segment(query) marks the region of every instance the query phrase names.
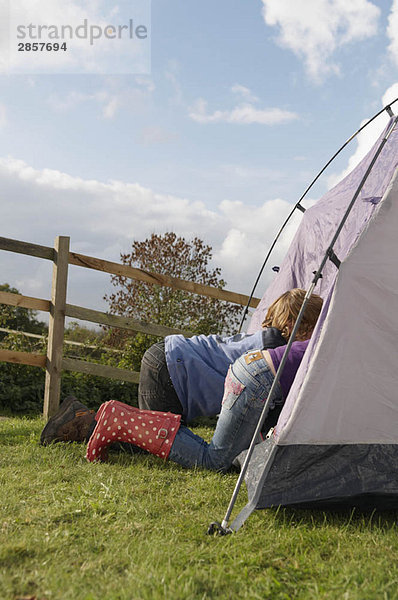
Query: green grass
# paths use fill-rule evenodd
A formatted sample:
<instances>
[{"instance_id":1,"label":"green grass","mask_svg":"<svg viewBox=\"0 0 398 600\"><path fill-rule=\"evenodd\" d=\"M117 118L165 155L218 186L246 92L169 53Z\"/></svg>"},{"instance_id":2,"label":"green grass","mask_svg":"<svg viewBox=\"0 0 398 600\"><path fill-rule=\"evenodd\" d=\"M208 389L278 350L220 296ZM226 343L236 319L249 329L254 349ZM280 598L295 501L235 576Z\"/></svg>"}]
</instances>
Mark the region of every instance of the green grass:
<instances>
[{"instance_id":1,"label":"green grass","mask_svg":"<svg viewBox=\"0 0 398 600\"><path fill-rule=\"evenodd\" d=\"M224 537L207 537L206 530L210 522L223 517L237 477L233 472L223 476L211 472L189 471L146 455L111 454L108 464L87 464L82 444L60 444L42 448L37 443L43 423L39 418L7 418L0 419L0 600L35 597L39 600L133 600L234 598L283 600L288 599L398 599L398 535L396 513L364 514L355 512L331 513L286 509L257 511L237 534ZM238 509L246 503L246 491L242 489ZM198 432L211 437L211 429L202 427Z\"/></svg>"}]
</instances>

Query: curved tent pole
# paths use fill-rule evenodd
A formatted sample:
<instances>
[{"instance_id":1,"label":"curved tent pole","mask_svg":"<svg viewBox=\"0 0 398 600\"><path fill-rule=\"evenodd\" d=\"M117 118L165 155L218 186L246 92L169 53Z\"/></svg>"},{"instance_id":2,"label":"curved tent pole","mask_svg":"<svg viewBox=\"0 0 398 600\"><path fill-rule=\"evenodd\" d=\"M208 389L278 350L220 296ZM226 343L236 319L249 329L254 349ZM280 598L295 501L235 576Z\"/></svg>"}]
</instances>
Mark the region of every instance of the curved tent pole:
<instances>
[{"instance_id":1,"label":"curved tent pole","mask_svg":"<svg viewBox=\"0 0 398 600\"><path fill-rule=\"evenodd\" d=\"M280 379L290 349L295 337L307 305L317 283L322 276L322 272L328 259L332 261L338 269L340 262L334 252L333 247L366 181L387 141L398 122L398 115L390 121L389 126L355 192L339 224L317 271L314 272L314 277L306 293L296 321L270 390L268 397L265 403L250 445L248 450L237 482L224 518L221 524L214 522L209 526L208 533L216 533L223 535L237 531L254 510L263 484L272 465L276 451L276 444L272 447L269 457L265 464L252 499L242 510L229 527L229 521L254 450L259 435L267 414L268 408Z\"/></svg>"},{"instance_id":2,"label":"curved tent pole","mask_svg":"<svg viewBox=\"0 0 398 600\"><path fill-rule=\"evenodd\" d=\"M396 97L392 102L385 106L355 132L335 153L318 173L305 190L289 214L278 232L267 254L261 267L252 289L246 306L244 310L238 332L240 333L249 310L250 304L260 279L267 263L274 248L286 226L297 209L304 213L306 209L300 204L310 190L328 167L334 160L351 141L372 122L385 111L386 111L391 118L393 114L391 107L398 99Z\"/></svg>"}]
</instances>

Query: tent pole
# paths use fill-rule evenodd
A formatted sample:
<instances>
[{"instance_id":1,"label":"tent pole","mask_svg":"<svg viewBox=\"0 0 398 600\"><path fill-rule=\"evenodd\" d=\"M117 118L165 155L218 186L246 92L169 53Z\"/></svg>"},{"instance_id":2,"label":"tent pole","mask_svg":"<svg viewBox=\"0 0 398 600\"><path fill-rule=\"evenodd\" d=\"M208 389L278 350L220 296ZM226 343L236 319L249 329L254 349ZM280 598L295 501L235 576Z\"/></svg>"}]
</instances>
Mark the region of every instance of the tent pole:
<instances>
[{"instance_id":1,"label":"tent pole","mask_svg":"<svg viewBox=\"0 0 398 600\"><path fill-rule=\"evenodd\" d=\"M240 333L249 310L251 300L253 297L259 281L266 265L275 246L287 224L297 208L302 212L305 212L305 208L301 206L301 202L313 186L328 167L347 145L361 132L381 114L382 114L385 110L390 117L394 117L391 106L398 101L398 97L384 107L371 118L353 134L346 141L335 153L318 173L306 189L292 209L276 236L267 254L261 267L250 294L248 302L244 310L240 325L238 332Z\"/></svg>"},{"instance_id":2,"label":"tent pole","mask_svg":"<svg viewBox=\"0 0 398 600\"><path fill-rule=\"evenodd\" d=\"M250 304L253 297L259 281L261 277L265 267L273 250L285 228L297 208L299 208L303 213L305 210L300 204L302 197L296 204L291 211L287 217L279 231L276 236L265 258L262 266L258 274L249 297L249 299L244 310L238 331L240 333L249 310Z\"/></svg>"},{"instance_id":3,"label":"tent pole","mask_svg":"<svg viewBox=\"0 0 398 600\"><path fill-rule=\"evenodd\" d=\"M373 167L395 127L398 121L398 117L395 117L390 123L388 128L367 169L348 207L339 224L330 244L318 269L314 274L314 278L306 293L297 318L273 382L267 399L265 403L247 453L238 479L224 518L221 524L214 522L209 526L208 533L212 534L216 532L223 534L230 533L234 531L229 525L229 521L248 467L252 455L268 411L269 406L281 376L283 370L291 347L294 341L304 313L310 298L318 281L322 276L323 269L328 259L335 263L339 260L334 253L333 247L362 189ZM272 464L275 452L273 452L269 458L264 468L267 473L260 478L260 482L264 483L267 474ZM239 522L239 528L245 521ZM255 496L258 490L256 489Z\"/></svg>"},{"instance_id":4,"label":"tent pole","mask_svg":"<svg viewBox=\"0 0 398 600\"><path fill-rule=\"evenodd\" d=\"M332 260L332 262L335 262L337 258L334 252L333 247L361 191L373 167L395 127L398 121L398 117L393 118L390 123L390 124L383 138L358 187L336 231L318 270L315 274L314 280L315 284L321 276L322 271L328 259Z\"/></svg>"},{"instance_id":5,"label":"tent pole","mask_svg":"<svg viewBox=\"0 0 398 600\"><path fill-rule=\"evenodd\" d=\"M238 479L224 518L220 526L216 523L212 523L209 527L208 533L213 534L217 529L219 533L223 534L232 532L228 525L230 517L242 484L253 452L259 436L268 411L269 406L272 400L277 387L291 347L295 339L297 331L300 325L306 307L315 287L317 280L314 279L306 293L304 299L288 342L272 384L266 401L265 402L248 450Z\"/></svg>"}]
</instances>

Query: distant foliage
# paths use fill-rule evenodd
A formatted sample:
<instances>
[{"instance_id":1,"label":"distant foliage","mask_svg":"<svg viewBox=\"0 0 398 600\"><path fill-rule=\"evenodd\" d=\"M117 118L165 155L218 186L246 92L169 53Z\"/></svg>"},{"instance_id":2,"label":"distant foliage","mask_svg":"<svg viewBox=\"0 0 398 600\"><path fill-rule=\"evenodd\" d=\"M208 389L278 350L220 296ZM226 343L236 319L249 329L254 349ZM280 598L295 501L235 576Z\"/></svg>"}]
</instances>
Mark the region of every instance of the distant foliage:
<instances>
[{"instance_id":1,"label":"distant foliage","mask_svg":"<svg viewBox=\"0 0 398 600\"><path fill-rule=\"evenodd\" d=\"M0 408L5 409L10 412L35 413L41 412L43 407L45 373L44 369L22 365L0 362Z\"/></svg>"},{"instance_id":2,"label":"distant foliage","mask_svg":"<svg viewBox=\"0 0 398 600\"><path fill-rule=\"evenodd\" d=\"M43 407L45 376L44 369L22 365L0 362L0 409L15 413L42 413ZM73 395L90 408L96 409L104 402L114 398L131 405L137 405L137 386L133 384L80 373L64 372L61 381L61 400L69 395Z\"/></svg>"},{"instance_id":3,"label":"distant foliage","mask_svg":"<svg viewBox=\"0 0 398 600\"><path fill-rule=\"evenodd\" d=\"M236 331L241 311L241 306L167 287L149 284L115 275L110 279L116 288L115 293L105 297L109 304L110 312L145 321L188 330L198 334L222 333L232 333ZM178 237L175 233L169 232L162 235L153 234L146 241L133 241L131 253L121 254L121 264L215 287L221 289L227 284L221 277L221 268L211 268L212 248L197 237L189 241L182 237ZM127 334L119 333L119 337L125 338Z\"/></svg>"},{"instance_id":4,"label":"distant foliage","mask_svg":"<svg viewBox=\"0 0 398 600\"><path fill-rule=\"evenodd\" d=\"M47 331L47 327L45 323L41 322L37 319L37 312L33 310L24 308L0 304L0 327L9 329L22 331L37 334L42 334ZM15 288L10 287L6 282L5 284L0 285L0 292L5 292L19 294L19 291ZM4 338L7 334L0 332L0 340Z\"/></svg>"},{"instance_id":5,"label":"distant foliage","mask_svg":"<svg viewBox=\"0 0 398 600\"><path fill-rule=\"evenodd\" d=\"M112 282L116 289L114 293L105 297L109 304L110 312L144 321L190 331L197 334L223 333L228 334L236 331L241 311L240 306L166 287L148 284L118 276L112 276ZM169 231L163 235L152 234L147 240L133 242L131 252L120 256L122 264L222 289L226 285L221 276L221 268L211 268L212 249L197 237L189 241ZM85 348L78 345L64 347L65 355L138 371L143 352L159 338L139 333L135 334L124 330L107 329L102 334L73 323L66 327L65 339L85 344ZM45 375L44 369L0 362L0 408L21 412L41 412L43 404ZM63 372L61 384L61 399L72 394L91 408L96 408L103 402L113 398L133 405L137 404L137 385L73 372ZM38 320L35 311L0 304L0 327L47 336L47 325ZM45 353L47 341L28 337L0 332L0 347L19 351ZM2 284L0 290L16 294L20 292L6 284ZM119 353L108 352L106 347L110 345L119 349Z\"/></svg>"},{"instance_id":6,"label":"distant foliage","mask_svg":"<svg viewBox=\"0 0 398 600\"><path fill-rule=\"evenodd\" d=\"M8 363L0 362L0 407L15 410L30 411L43 404L44 386L44 371L38 368ZM22 331L42 335L46 333L47 329L46 325L38 320L36 311L24 308L0 304L0 327L11 330ZM34 339L0 331L0 347L8 350L44 353L44 343ZM0 291L10 293L19 294L18 290L5 283L0 286Z\"/></svg>"},{"instance_id":7,"label":"distant foliage","mask_svg":"<svg viewBox=\"0 0 398 600\"><path fill-rule=\"evenodd\" d=\"M45 379L45 370L40 368L0 362L0 409L12 412L27 413L37 413L42 411L43 406ZM93 409L98 408L101 403L113 398L133 405L137 403L137 385L74 372L64 372L61 381L61 401L68 395L73 395ZM64 349L65 355L97 362L116 364L120 356L109 356L104 349L102 343L102 335L93 330L82 327L75 322L65 328L65 338L92 346L95 348L65 345ZM0 327L47 336L47 325L37 320L36 311L0 304ZM0 348L17 351L45 354L47 339L40 339L0 332ZM0 290L12 293L19 293L17 289L5 284L0 286Z\"/></svg>"},{"instance_id":8,"label":"distant foliage","mask_svg":"<svg viewBox=\"0 0 398 600\"><path fill-rule=\"evenodd\" d=\"M65 339L75 342L91 345L100 345L102 340L104 336L104 333L93 328L89 328L82 326L78 323L74 321L75 322L71 322L65 326L64 335Z\"/></svg>"}]
</instances>

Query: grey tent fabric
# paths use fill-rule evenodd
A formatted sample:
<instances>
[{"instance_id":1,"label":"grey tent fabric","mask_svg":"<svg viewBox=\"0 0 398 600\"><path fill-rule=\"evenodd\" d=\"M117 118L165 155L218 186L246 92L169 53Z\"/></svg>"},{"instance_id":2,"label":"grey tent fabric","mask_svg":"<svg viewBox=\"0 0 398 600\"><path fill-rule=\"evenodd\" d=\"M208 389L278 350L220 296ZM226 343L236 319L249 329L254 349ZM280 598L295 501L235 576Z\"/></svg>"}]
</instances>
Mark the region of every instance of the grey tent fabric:
<instances>
[{"instance_id":1,"label":"grey tent fabric","mask_svg":"<svg viewBox=\"0 0 398 600\"><path fill-rule=\"evenodd\" d=\"M398 445L360 444L356 445L302 445L278 446L276 455L264 484L260 488L260 494L253 507L257 509L283 505L307 507L329 508L339 505L369 509L385 509L398 508L398 479L397 475L398 453ZM271 438L256 446L246 476L249 501L253 500L264 467L274 442ZM239 464L243 463L245 452L239 456Z\"/></svg>"},{"instance_id":2,"label":"grey tent fabric","mask_svg":"<svg viewBox=\"0 0 398 600\"><path fill-rule=\"evenodd\" d=\"M318 267L321 258L324 254L333 235L349 203L376 151L385 132L391 124L392 118L385 130L369 152L355 169L326 194L313 206L304 213L300 226L277 275L263 296L250 322L248 332L255 332L260 328L268 307L274 300L287 290L296 287L307 288L312 278L313 273ZM343 230L335 247L335 251L340 260L344 259L375 212L377 206L390 183L398 163L398 130L395 129L379 157ZM336 276L336 268L331 262L325 266L322 279L316 291L325 299L334 284Z\"/></svg>"},{"instance_id":3,"label":"grey tent fabric","mask_svg":"<svg viewBox=\"0 0 398 600\"><path fill-rule=\"evenodd\" d=\"M398 508L398 356L395 349L398 336L398 270L397 266L398 234L398 130L395 126L374 166L334 247L341 264L339 269L331 262L327 262L317 290L325 300L323 310L272 437L255 447L246 475L250 505L243 511L245 519L252 509L276 505L332 506L338 504L383 508ZM254 316L249 330L255 330L263 318L269 304L282 293L293 287L308 288L348 205L383 138L384 133L357 168L305 213L300 227L277 276L265 294ZM237 527L242 524L243 518L237 519ZM237 459L242 463L245 453Z\"/></svg>"},{"instance_id":4,"label":"grey tent fabric","mask_svg":"<svg viewBox=\"0 0 398 600\"><path fill-rule=\"evenodd\" d=\"M398 177L395 177L377 211L340 267L327 315L305 376L294 400L289 398L281 414L276 433L280 444L343 444L366 443L385 444L398 443L398 371L397 366L398 300L397 236L398 226Z\"/></svg>"}]
</instances>

